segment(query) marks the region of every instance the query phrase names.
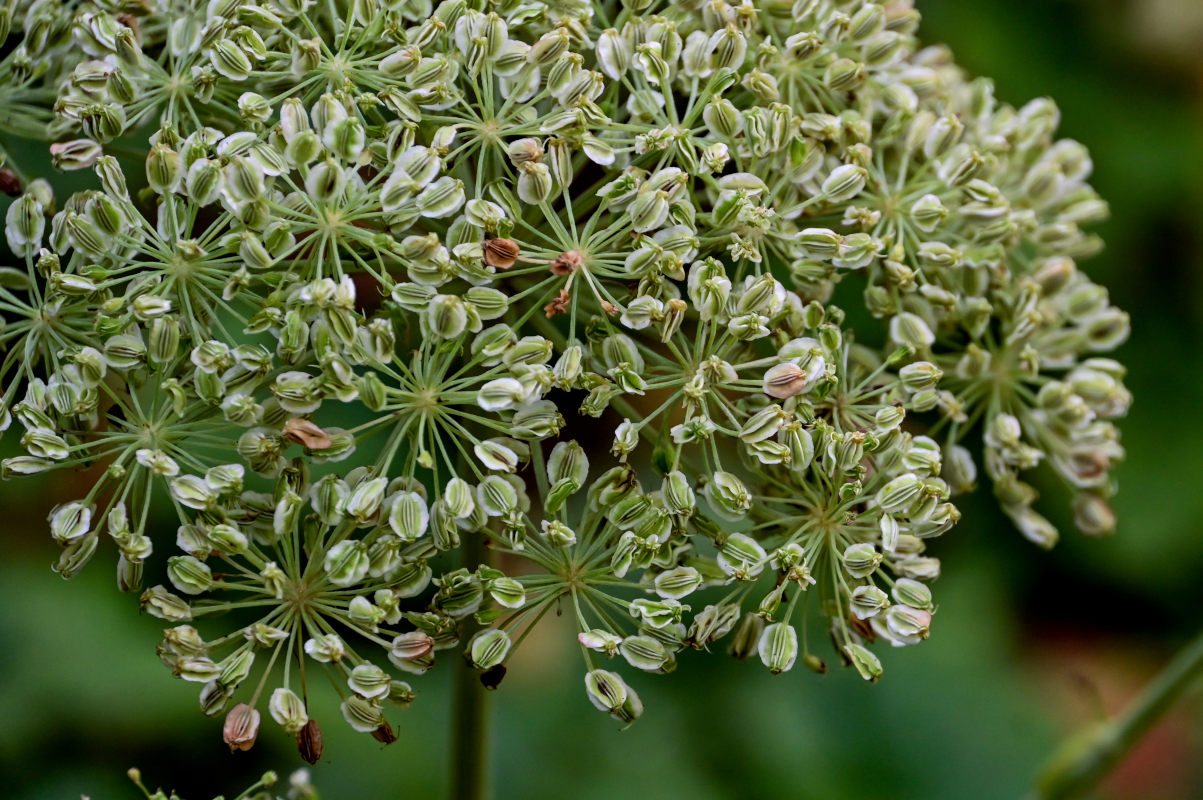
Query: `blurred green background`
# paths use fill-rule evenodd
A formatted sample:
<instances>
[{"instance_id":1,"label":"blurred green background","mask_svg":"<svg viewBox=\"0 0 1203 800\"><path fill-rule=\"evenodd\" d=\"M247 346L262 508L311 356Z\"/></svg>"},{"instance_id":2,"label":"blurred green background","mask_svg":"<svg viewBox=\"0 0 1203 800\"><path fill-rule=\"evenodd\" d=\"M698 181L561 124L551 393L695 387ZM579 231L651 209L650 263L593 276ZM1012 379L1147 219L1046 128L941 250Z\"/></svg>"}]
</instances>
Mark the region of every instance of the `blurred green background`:
<instances>
[{"instance_id":1,"label":"blurred green background","mask_svg":"<svg viewBox=\"0 0 1203 800\"><path fill-rule=\"evenodd\" d=\"M757 664L685 656L673 677L634 676L648 713L626 732L586 703L570 629L551 621L518 654L494 700L493 761L497 797L646 798L1012 798L1022 796L1043 759L1066 736L1122 705L1203 623L1203 428L1195 414L1203 394L1203 243L1203 2L1192 0L919 0L925 41L949 43L970 73L994 76L999 98L1019 105L1041 94L1055 97L1063 112L1062 134L1087 143L1095 157L1095 185L1112 206L1113 218L1099 229L1109 248L1086 266L1133 318L1133 336L1118 355L1129 367L1135 407L1122 427L1128 458L1119 471L1118 532L1102 541L1069 534L1052 554L1040 553L1014 533L986 501L965 501L965 521L935 546L946 567L937 587L940 608L932 639L922 647L884 653L886 678L872 687L844 669L820 678L801 669L773 678ZM48 571L57 551L44 531L44 512L61 496L24 480L0 486L0 506L8 516L0 579L0 798L134 798L123 771L139 764L148 782L206 800L221 791L233 796L268 767L284 774L302 764L289 738L267 723L254 751L231 756L221 741L220 722L198 714L194 686L172 679L153 654L163 623L137 614L137 598L114 592L109 570L98 564L68 584ZM446 674L413 681L421 697L400 719L399 741L387 748L345 727L327 693L318 694L315 716L326 721L326 756L311 772L325 798L439 797L445 792L450 716ZM1196 698L1177 707L1096 793L1112 800L1203 799L1203 704ZM1068 532L1070 515L1053 494L1042 508Z\"/></svg>"}]
</instances>

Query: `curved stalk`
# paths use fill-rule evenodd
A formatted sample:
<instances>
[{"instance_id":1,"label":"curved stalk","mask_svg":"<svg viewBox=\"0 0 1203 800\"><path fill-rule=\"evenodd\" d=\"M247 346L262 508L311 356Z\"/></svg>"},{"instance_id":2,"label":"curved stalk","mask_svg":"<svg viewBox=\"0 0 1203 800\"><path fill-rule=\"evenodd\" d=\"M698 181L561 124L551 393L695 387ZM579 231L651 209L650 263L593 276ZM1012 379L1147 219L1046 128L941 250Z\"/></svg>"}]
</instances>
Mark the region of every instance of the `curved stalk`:
<instances>
[{"instance_id":1,"label":"curved stalk","mask_svg":"<svg viewBox=\"0 0 1203 800\"><path fill-rule=\"evenodd\" d=\"M1203 674L1203 632L1179 652L1164 670L1117 716L1090 728L1066 742L1051 758L1038 778L1031 798L1041 800L1058 800L1080 796L1097 784L1196 683Z\"/></svg>"}]
</instances>

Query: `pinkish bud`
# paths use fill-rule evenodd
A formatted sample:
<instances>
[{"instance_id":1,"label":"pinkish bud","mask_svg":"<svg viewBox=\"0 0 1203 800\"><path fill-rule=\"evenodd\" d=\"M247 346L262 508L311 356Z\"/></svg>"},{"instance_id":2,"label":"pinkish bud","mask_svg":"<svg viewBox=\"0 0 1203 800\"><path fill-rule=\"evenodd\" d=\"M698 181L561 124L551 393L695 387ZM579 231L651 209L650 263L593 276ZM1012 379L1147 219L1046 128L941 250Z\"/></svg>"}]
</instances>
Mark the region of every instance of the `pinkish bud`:
<instances>
[{"instance_id":1,"label":"pinkish bud","mask_svg":"<svg viewBox=\"0 0 1203 800\"><path fill-rule=\"evenodd\" d=\"M228 713L223 730L223 739L230 747L232 752L236 750L243 751L251 750L256 740L260 722L260 713L250 706L244 703L239 703Z\"/></svg>"}]
</instances>

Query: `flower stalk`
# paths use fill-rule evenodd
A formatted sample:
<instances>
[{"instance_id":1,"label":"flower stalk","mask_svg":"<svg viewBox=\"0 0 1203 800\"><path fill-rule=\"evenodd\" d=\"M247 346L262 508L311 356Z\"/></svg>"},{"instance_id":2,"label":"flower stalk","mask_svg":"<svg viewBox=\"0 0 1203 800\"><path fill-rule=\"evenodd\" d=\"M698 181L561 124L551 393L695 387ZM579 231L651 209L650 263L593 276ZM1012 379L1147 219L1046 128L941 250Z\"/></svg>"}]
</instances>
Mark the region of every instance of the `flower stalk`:
<instances>
[{"instance_id":1,"label":"flower stalk","mask_svg":"<svg viewBox=\"0 0 1203 800\"><path fill-rule=\"evenodd\" d=\"M450 778L452 800L486 800L490 796L488 784L489 744L488 724L490 699L489 692L481 683L481 673L465 658L458 658L456 664L456 673L454 679L454 726L452 732ZM464 568L473 570L480 566L488 566L489 551L483 536L466 536L463 541ZM463 641L469 640L481 626L470 618L464 622Z\"/></svg>"},{"instance_id":2,"label":"flower stalk","mask_svg":"<svg viewBox=\"0 0 1203 800\"><path fill-rule=\"evenodd\" d=\"M1116 717L1096 724L1067 741L1047 763L1039 777L1032 796L1033 800L1062 800L1082 796L1106 776L1166 714L1172 707L1197 685L1203 673L1203 631L1179 652L1157 677Z\"/></svg>"}]
</instances>

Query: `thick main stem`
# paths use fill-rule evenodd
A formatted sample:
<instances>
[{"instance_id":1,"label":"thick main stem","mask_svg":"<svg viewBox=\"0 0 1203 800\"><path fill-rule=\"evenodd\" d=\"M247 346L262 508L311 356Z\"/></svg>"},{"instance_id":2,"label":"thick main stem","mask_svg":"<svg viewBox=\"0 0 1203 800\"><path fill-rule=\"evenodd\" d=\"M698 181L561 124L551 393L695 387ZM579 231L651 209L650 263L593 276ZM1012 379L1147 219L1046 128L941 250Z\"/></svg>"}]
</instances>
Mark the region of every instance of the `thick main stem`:
<instances>
[{"instance_id":1,"label":"thick main stem","mask_svg":"<svg viewBox=\"0 0 1203 800\"><path fill-rule=\"evenodd\" d=\"M1038 780L1034 797L1043 800L1059 800L1078 796L1093 787L1203 675L1203 632L1178 653L1168 666L1118 716L1087 731L1083 736L1070 741L1055 754Z\"/></svg>"},{"instance_id":2,"label":"thick main stem","mask_svg":"<svg viewBox=\"0 0 1203 800\"><path fill-rule=\"evenodd\" d=\"M488 693L479 680L480 675L462 656L457 662L454 688L455 700L451 769L451 799L456 800L485 800L489 797L488 786ZM466 534L463 542L464 566L471 571L478 565L488 563L489 553L483 534ZM465 644L480 627L470 617L464 622L461 632L461 642Z\"/></svg>"}]
</instances>

